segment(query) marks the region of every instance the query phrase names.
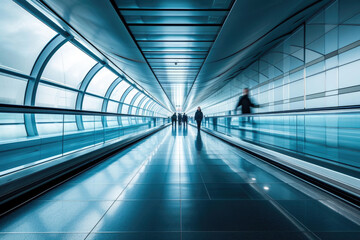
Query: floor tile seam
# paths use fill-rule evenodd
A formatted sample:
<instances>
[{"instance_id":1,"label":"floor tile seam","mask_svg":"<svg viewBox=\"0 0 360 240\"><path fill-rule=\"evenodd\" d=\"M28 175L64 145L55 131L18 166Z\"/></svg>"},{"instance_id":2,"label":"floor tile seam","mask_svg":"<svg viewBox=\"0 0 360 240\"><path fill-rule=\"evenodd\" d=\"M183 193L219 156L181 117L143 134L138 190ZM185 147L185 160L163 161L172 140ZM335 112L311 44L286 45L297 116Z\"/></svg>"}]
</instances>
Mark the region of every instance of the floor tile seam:
<instances>
[{"instance_id":1,"label":"floor tile seam","mask_svg":"<svg viewBox=\"0 0 360 240\"><path fill-rule=\"evenodd\" d=\"M182 191L181 187L183 183L182 180L181 174L183 174L181 167L181 161L179 161L179 167L180 173L179 171L180 177L179 175L180 179L180 199L181 197L180 204L180 239L182 240L183 236L182 237L183 230L182 213L182 200L183 202L182 195ZM185 139L187 140L186 142L184 137L183 145L186 145L184 144L188 145L189 143L188 137ZM190 158L193 154L193 152L190 152ZM183 148L187 150L189 148L185 148L185 147ZM193 136L192 133L190 136L194 137ZM179 153L179 157L181 157L180 155L180 151Z\"/></svg>"},{"instance_id":2,"label":"floor tile seam","mask_svg":"<svg viewBox=\"0 0 360 240\"><path fill-rule=\"evenodd\" d=\"M271 204L286 218L297 228L301 231L307 233L307 237L310 239L320 239L316 234L311 231L300 221L294 216L290 213L284 208L280 205L268 195L265 195L268 199ZM227 165L232 167L233 168L237 169L237 166L235 166L230 162L223 158L221 158ZM238 156L241 157L235 150L233 146L229 146L230 150ZM241 177L240 173L238 172L234 172L237 174ZM210 135L206 133L206 135L215 138L215 137ZM254 190L258 191L256 188ZM221 140L216 139L219 141ZM214 154L217 155L219 154Z\"/></svg>"},{"instance_id":3,"label":"floor tile seam","mask_svg":"<svg viewBox=\"0 0 360 240\"><path fill-rule=\"evenodd\" d=\"M199 174L202 181L202 183L206 191L207 195L210 201L211 200L212 200L206 185L203 177L201 171L198 171L198 175ZM199 170L199 165L202 165L200 164L195 164L197 169ZM195 161L199 161L199 159L197 158L195 158ZM202 160L201 156L200 159ZM198 134L200 134L199 132Z\"/></svg>"},{"instance_id":4,"label":"floor tile seam","mask_svg":"<svg viewBox=\"0 0 360 240\"><path fill-rule=\"evenodd\" d=\"M86 240L92 232L100 222L105 216L112 207L117 201L122 194L130 184L132 181L137 175L140 171L143 166L150 160L148 159L146 159L138 168L138 170L136 172L129 181L124 188L117 197L115 201L113 201L113 202L109 207L104 213L101 217L93 227L87 235L84 240ZM138 147L141 145L137 146Z\"/></svg>"},{"instance_id":5,"label":"floor tile seam","mask_svg":"<svg viewBox=\"0 0 360 240\"><path fill-rule=\"evenodd\" d=\"M92 166L90 166L72 175L50 187L44 190L27 200L23 202L19 205L14 208L10 209L2 214L0 217L3 215L7 214L9 212L13 211L13 210L23 206L41 196L45 194L58 187L59 187L65 183L90 170L92 170L100 166L105 163L107 159L106 160L99 162Z\"/></svg>"},{"instance_id":6,"label":"floor tile seam","mask_svg":"<svg viewBox=\"0 0 360 240\"><path fill-rule=\"evenodd\" d=\"M295 184L299 184L299 180L297 177L290 174L276 167L266 163L256 157L251 155L248 153L243 152L239 149L233 146L231 146L231 151L239 157L247 161L242 155L241 157L241 153L245 154L265 167L270 168L270 169L279 171L278 175L279 174L284 173L286 174L286 176L279 178L279 176L276 176L269 173L272 176L280 180L276 182L274 180L268 181L266 183L272 184L283 183L288 185L291 187L296 189L297 188L291 185ZM319 192L320 190L315 188L314 190L313 186L307 184L308 186L306 187L312 187L311 189L312 191L316 191L316 194L324 194L324 192ZM266 172L262 167L251 162L249 162L249 163ZM320 198L314 199L317 200L328 200L328 196L325 196ZM257 182L258 183L265 184L265 183L265 182ZM301 184L306 184L306 182L301 182ZM291 178L289 179L281 179L283 178ZM306 195L308 194L302 193Z\"/></svg>"},{"instance_id":7,"label":"floor tile seam","mask_svg":"<svg viewBox=\"0 0 360 240\"><path fill-rule=\"evenodd\" d=\"M181 161L178 161L179 167L179 179L180 195L180 200L179 215L180 231L180 240L182 240L182 234L183 228L182 230L183 226L181 225L183 225L182 220L182 199L181 201L182 195L182 188L181 190L182 182L182 178L181 176L182 172L181 165ZM178 156L180 159L181 155L180 157L180 152L177 153L179 154ZM183 143L184 145L184 142Z\"/></svg>"},{"instance_id":8,"label":"floor tile seam","mask_svg":"<svg viewBox=\"0 0 360 240\"><path fill-rule=\"evenodd\" d=\"M310 239L320 239L320 238L299 220L292 214L283 207L282 206L278 204L277 200L275 200L270 196L267 194L264 196L269 199L266 199L286 218L297 228L298 228L300 232L302 232L306 233L307 237ZM227 163L230 166L236 168L238 167L234 166L230 161L229 163L226 159L222 160ZM240 173L236 172L240 177L241 177ZM254 189L259 192L259 190L255 188Z\"/></svg>"},{"instance_id":9,"label":"floor tile seam","mask_svg":"<svg viewBox=\"0 0 360 240\"><path fill-rule=\"evenodd\" d=\"M209 199L209 200L213 200L212 199L210 195L207 187L203 177L201 173L199 173L200 176L202 180L202 184L203 184L206 191L207 195Z\"/></svg>"}]
</instances>

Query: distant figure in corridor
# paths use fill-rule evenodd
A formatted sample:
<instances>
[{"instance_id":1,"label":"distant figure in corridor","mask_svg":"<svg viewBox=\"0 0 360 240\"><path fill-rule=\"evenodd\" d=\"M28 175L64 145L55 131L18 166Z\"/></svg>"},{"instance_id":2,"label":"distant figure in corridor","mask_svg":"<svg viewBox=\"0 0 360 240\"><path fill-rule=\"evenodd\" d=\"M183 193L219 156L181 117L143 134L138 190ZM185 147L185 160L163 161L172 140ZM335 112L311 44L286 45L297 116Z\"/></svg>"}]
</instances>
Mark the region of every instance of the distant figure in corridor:
<instances>
[{"instance_id":1,"label":"distant figure in corridor","mask_svg":"<svg viewBox=\"0 0 360 240\"><path fill-rule=\"evenodd\" d=\"M176 120L177 118L176 113L174 113L171 118L172 126L174 126L174 123L176 127Z\"/></svg>"},{"instance_id":2,"label":"distant figure in corridor","mask_svg":"<svg viewBox=\"0 0 360 240\"><path fill-rule=\"evenodd\" d=\"M181 113L178 113L178 120L180 126L182 122L182 117Z\"/></svg>"},{"instance_id":3,"label":"distant figure in corridor","mask_svg":"<svg viewBox=\"0 0 360 240\"><path fill-rule=\"evenodd\" d=\"M238 104L236 106L235 110L237 110L237 108L241 106L242 108L241 107L242 114L250 114L251 112L251 108L249 107L259 107L259 106L252 103L250 98L249 97L249 90L248 88L244 88L243 90L243 94L240 98Z\"/></svg>"},{"instance_id":4,"label":"distant figure in corridor","mask_svg":"<svg viewBox=\"0 0 360 240\"><path fill-rule=\"evenodd\" d=\"M187 127L188 121L188 115L187 117L186 113L184 113L182 119L185 127L186 125Z\"/></svg>"},{"instance_id":5,"label":"distant figure in corridor","mask_svg":"<svg viewBox=\"0 0 360 240\"><path fill-rule=\"evenodd\" d=\"M194 117L197 123L197 127L198 131L200 131L201 123L201 122L203 118L203 114L201 110L200 105L197 109L196 114L195 112L195 117Z\"/></svg>"}]
</instances>

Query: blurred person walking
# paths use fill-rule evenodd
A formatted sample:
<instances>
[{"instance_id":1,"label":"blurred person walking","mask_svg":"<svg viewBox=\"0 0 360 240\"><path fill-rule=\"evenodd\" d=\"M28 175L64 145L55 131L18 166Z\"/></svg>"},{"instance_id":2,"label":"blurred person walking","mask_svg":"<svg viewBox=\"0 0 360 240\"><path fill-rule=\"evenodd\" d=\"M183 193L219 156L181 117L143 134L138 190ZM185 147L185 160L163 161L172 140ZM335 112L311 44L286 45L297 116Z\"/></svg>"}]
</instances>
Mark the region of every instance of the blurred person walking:
<instances>
[{"instance_id":1,"label":"blurred person walking","mask_svg":"<svg viewBox=\"0 0 360 240\"><path fill-rule=\"evenodd\" d=\"M249 107L253 107L256 108L260 106L253 104L250 98L249 97L249 90L248 88L244 88L243 90L243 94L240 98L237 105L236 106L235 110L241 106L242 115L243 114L250 114L251 112L251 108Z\"/></svg>"},{"instance_id":2,"label":"blurred person walking","mask_svg":"<svg viewBox=\"0 0 360 240\"><path fill-rule=\"evenodd\" d=\"M174 126L174 123L176 127L176 122L177 118L176 113L174 113L171 118L172 126Z\"/></svg>"},{"instance_id":3,"label":"blurred person walking","mask_svg":"<svg viewBox=\"0 0 360 240\"><path fill-rule=\"evenodd\" d=\"M256 108L260 107L259 106L259 105L254 104L251 100L249 96L249 90L248 88L244 88L243 90L243 94L240 98L238 103L236 106L235 110L237 110L241 105L241 110L242 114L251 114L251 107ZM255 125L257 124L253 123L253 120L251 116L246 116L241 118L241 136L244 137L245 137L245 131L246 123L248 123L251 125L251 129L252 129L257 126ZM255 137L257 136L255 131L252 131Z\"/></svg>"}]
</instances>

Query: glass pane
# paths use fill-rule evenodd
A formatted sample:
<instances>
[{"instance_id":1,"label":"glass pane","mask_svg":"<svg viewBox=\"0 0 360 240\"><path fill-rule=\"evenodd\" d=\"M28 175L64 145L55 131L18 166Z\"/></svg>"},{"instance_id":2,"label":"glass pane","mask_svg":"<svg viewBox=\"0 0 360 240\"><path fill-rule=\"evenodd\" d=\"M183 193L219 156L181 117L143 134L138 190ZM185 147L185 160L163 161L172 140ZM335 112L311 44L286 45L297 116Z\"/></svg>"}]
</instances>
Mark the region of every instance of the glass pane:
<instances>
[{"instance_id":1,"label":"glass pane","mask_svg":"<svg viewBox=\"0 0 360 240\"><path fill-rule=\"evenodd\" d=\"M84 115L82 116L83 120L83 124L85 129L87 130L91 130L91 131L95 129L95 116L88 115ZM92 136L90 136L92 137L87 140L90 144L93 144L93 140L94 140Z\"/></svg>"},{"instance_id":2,"label":"glass pane","mask_svg":"<svg viewBox=\"0 0 360 240\"><path fill-rule=\"evenodd\" d=\"M129 106L124 104L122 107L122 109L121 113L125 114L129 114L128 113Z\"/></svg>"},{"instance_id":3,"label":"glass pane","mask_svg":"<svg viewBox=\"0 0 360 240\"><path fill-rule=\"evenodd\" d=\"M43 77L55 82L68 86L79 89L81 81L82 81L91 68L95 65L96 61L91 58L86 54L72 44L68 42L57 51L51 59L44 70Z\"/></svg>"},{"instance_id":4,"label":"glass pane","mask_svg":"<svg viewBox=\"0 0 360 240\"><path fill-rule=\"evenodd\" d=\"M349 64L339 67L339 88L343 88L347 87L356 86L360 84L359 78L360 70L360 60Z\"/></svg>"},{"instance_id":5,"label":"glass pane","mask_svg":"<svg viewBox=\"0 0 360 240\"><path fill-rule=\"evenodd\" d=\"M133 107L132 110L131 114L135 115L136 113L137 108L135 107Z\"/></svg>"},{"instance_id":6,"label":"glass pane","mask_svg":"<svg viewBox=\"0 0 360 240\"><path fill-rule=\"evenodd\" d=\"M325 76L326 81L325 85L326 87L326 91L336 90L338 87L338 68L337 68L330 70L326 72L326 78Z\"/></svg>"},{"instance_id":7,"label":"glass pane","mask_svg":"<svg viewBox=\"0 0 360 240\"><path fill-rule=\"evenodd\" d=\"M24 101L24 96L27 83L27 79L15 78L0 74L0 103L22 105Z\"/></svg>"},{"instance_id":8,"label":"glass pane","mask_svg":"<svg viewBox=\"0 0 360 240\"><path fill-rule=\"evenodd\" d=\"M151 99L150 102L146 107L147 110L150 110L151 109L153 105L153 101Z\"/></svg>"},{"instance_id":9,"label":"glass pane","mask_svg":"<svg viewBox=\"0 0 360 240\"><path fill-rule=\"evenodd\" d=\"M124 103L130 104L131 101L135 95L138 91L139 90L134 89L130 91L124 101Z\"/></svg>"},{"instance_id":10,"label":"glass pane","mask_svg":"<svg viewBox=\"0 0 360 240\"><path fill-rule=\"evenodd\" d=\"M341 65L349 63L357 60L360 59L360 46L356 47L340 54L339 55L339 65Z\"/></svg>"},{"instance_id":11,"label":"glass pane","mask_svg":"<svg viewBox=\"0 0 360 240\"><path fill-rule=\"evenodd\" d=\"M152 110L153 112L157 113L159 108L160 107L156 105Z\"/></svg>"},{"instance_id":12,"label":"glass pane","mask_svg":"<svg viewBox=\"0 0 360 240\"><path fill-rule=\"evenodd\" d=\"M63 138L63 151L64 155L65 153L73 151L82 149L90 146L94 144L94 132L89 131L71 132L71 129L73 129L73 124L75 120L76 115L65 115L65 120L68 124L72 124L67 127L70 131L64 135ZM84 119L84 126L86 130L87 124L86 126L87 122L86 116L82 116ZM65 129L66 127L66 123L64 127ZM93 117L89 120L90 122Z\"/></svg>"},{"instance_id":13,"label":"glass pane","mask_svg":"<svg viewBox=\"0 0 360 240\"><path fill-rule=\"evenodd\" d=\"M150 98L146 97L147 99L144 100L140 106L140 108L144 108L145 104L150 100L148 99Z\"/></svg>"},{"instance_id":14,"label":"glass pane","mask_svg":"<svg viewBox=\"0 0 360 240\"><path fill-rule=\"evenodd\" d=\"M24 124L10 124L6 125L0 125L0 133L1 131L0 137L0 141L9 140L13 140L19 138L25 137L27 136Z\"/></svg>"},{"instance_id":15,"label":"glass pane","mask_svg":"<svg viewBox=\"0 0 360 240\"><path fill-rule=\"evenodd\" d=\"M115 88L110 97L110 99L117 101L121 101L120 100L123 94L130 85L127 82L123 81L119 83Z\"/></svg>"},{"instance_id":16,"label":"glass pane","mask_svg":"<svg viewBox=\"0 0 360 240\"><path fill-rule=\"evenodd\" d=\"M117 75L116 75L108 69L106 68L102 68L93 78L90 83L86 91L103 97L111 84L117 77Z\"/></svg>"},{"instance_id":17,"label":"glass pane","mask_svg":"<svg viewBox=\"0 0 360 240\"><path fill-rule=\"evenodd\" d=\"M346 46L352 43L360 40L360 26L357 25L359 24L358 22L355 26L353 25L340 25L339 28L339 47L341 48Z\"/></svg>"},{"instance_id":18,"label":"glass pane","mask_svg":"<svg viewBox=\"0 0 360 240\"><path fill-rule=\"evenodd\" d=\"M137 96L139 97L135 100L133 105L136 106L138 106L139 102L146 96L144 94L140 94L140 96Z\"/></svg>"},{"instance_id":19,"label":"glass pane","mask_svg":"<svg viewBox=\"0 0 360 240\"><path fill-rule=\"evenodd\" d=\"M118 126L118 121L116 116L109 116L105 117L107 118L107 123L109 127L116 126Z\"/></svg>"},{"instance_id":20,"label":"glass pane","mask_svg":"<svg viewBox=\"0 0 360 240\"><path fill-rule=\"evenodd\" d=\"M300 81L292 82L290 85L290 94L291 98L300 97L304 95L304 81L302 80L298 80Z\"/></svg>"},{"instance_id":21,"label":"glass pane","mask_svg":"<svg viewBox=\"0 0 360 240\"><path fill-rule=\"evenodd\" d=\"M107 112L110 112L117 113L119 103L117 102L109 101L108 103Z\"/></svg>"},{"instance_id":22,"label":"glass pane","mask_svg":"<svg viewBox=\"0 0 360 240\"><path fill-rule=\"evenodd\" d=\"M0 113L0 141L5 140L14 140L18 138L24 137L28 136L27 135L24 124L24 116L23 114L13 113Z\"/></svg>"},{"instance_id":23,"label":"glass pane","mask_svg":"<svg viewBox=\"0 0 360 240\"><path fill-rule=\"evenodd\" d=\"M77 127L76 122L75 118L76 119L75 115L64 115L64 134L67 134L76 132L78 130Z\"/></svg>"},{"instance_id":24,"label":"glass pane","mask_svg":"<svg viewBox=\"0 0 360 240\"><path fill-rule=\"evenodd\" d=\"M55 36L55 32L19 6L11 0L2 0L0 6L0 24L1 28L0 39L0 66L4 66L10 68L29 74L38 56L47 43Z\"/></svg>"},{"instance_id":25,"label":"glass pane","mask_svg":"<svg viewBox=\"0 0 360 240\"><path fill-rule=\"evenodd\" d=\"M129 117L123 117L121 118L123 126L128 126L129 124Z\"/></svg>"},{"instance_id":26,"label":"glass pane","mask_svg":"<svg viewBox=\"0 0 360 240\"><path fill-rule=\"evenodd\" d=\"M74 109L77 95L77 92L72 91L52 86L46 84L40 83L36 94L36 99L35 104L36 106L49 107Z\"/></svg>"},{"instance_id":27,"label":"glass pane","mask_svg":"<svg viewBox=\"0 0 360 240\"><path fill-rule=\"evenodd\" d=\"M324 92L325 90L325 73L320 73L307 78L306 81L306 93L307 95Z\"/></svg>"},{"instance_id":28,"label":"glass pane","mask_svg":"<svg viewBox=\"0 0 360 240\"><path fill-rule=\"evenodd\" d=\"M35 116L37 129L40 136L43 135L56 134L61 135L63 131L63 115L57 114L36 114Z\"/></svg>"},{"instance_id":29,"label":"glass pane","mask_svg":"<svg viewBox=\"0 0 360 240\"><path fill-rule=\"evenodd\" d=\"M83 110L94 111L101 111L102 103L103 103L103 99L96 97L85 94L83 102Z\"/></svg>"}]
</instances>

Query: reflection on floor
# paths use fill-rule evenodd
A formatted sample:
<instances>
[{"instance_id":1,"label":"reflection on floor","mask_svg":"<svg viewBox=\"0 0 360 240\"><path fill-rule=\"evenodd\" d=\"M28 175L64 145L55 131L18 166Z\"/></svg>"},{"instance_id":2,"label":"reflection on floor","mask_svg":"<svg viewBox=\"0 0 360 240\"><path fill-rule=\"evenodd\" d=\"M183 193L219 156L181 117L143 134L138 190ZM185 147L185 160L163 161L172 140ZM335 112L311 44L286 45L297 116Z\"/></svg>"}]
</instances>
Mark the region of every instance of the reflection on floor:
<instances>
[{"instance_id":1,"label":"reflection on floor","mask_svg":"<svg viewBox=\"0 0 360 240\"><path fill-rule=\"evenodd\" d=\"M358 239L360 232L360 216L359 212L324 193L280 171L205 133L198 133L195 128L177 126L168 128L136 144L99 165L61 185L0 219L0 239L149 239L327 239Z\"/></svg>"}]
</instances>

